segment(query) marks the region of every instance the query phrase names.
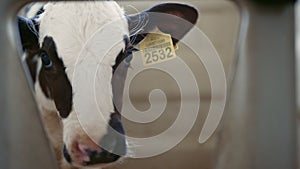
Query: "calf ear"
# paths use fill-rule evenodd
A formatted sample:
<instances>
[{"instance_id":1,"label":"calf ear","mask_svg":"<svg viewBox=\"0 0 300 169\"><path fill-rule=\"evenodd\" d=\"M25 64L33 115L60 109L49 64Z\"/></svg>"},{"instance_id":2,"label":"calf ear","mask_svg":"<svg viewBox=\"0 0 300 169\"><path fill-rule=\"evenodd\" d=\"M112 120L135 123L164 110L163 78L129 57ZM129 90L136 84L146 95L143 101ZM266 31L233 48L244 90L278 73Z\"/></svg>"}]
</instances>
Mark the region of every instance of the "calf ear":
<instances>
[{"instance_id":1,"label":"calf ear","mask_svg":"<svg viewBox=\"0 0 300 169\"><path fill-rule=\"evenodd\" d=\"M176 44L196 23L199 15L198 10L194 7L190 5L178 3L163 3L154 6L147 10L140 13L128 16L128 23L131 36L133 36L134 44L138 43L144 38L148 31L152 30L155 26L159 28L162 32L172 35L173 44Z\"/></svg>"},{"instance_id":2,"label":"calf ear","mask_svg":"<svg viewBox=\"0 0 300 169\"><path fill-rule=\"evenodd\" d=\"M20 16L18 16L18 28L21 42L23 50L26 51L36 51L39 49L38 36L38 25L34 20L25 18Z\"/></svg>"},{"instance_id":3,"label":"calf ear","mask_svg":"<svg viewBox=\"0 0 300 169\"><path fill-rule=\"evenodd\" d=\"M19 36L20 38L23 51L27 53L26 62L28 66L32 79L35 83L36 78L36 74L37 62L34 58L34 57L39 49L39 45L38 40L39 36L38 35L38 30L39 26L34 20L25 18L19 16L17 19L18 28L19 32Z\"/></svg>"}]
</instances>

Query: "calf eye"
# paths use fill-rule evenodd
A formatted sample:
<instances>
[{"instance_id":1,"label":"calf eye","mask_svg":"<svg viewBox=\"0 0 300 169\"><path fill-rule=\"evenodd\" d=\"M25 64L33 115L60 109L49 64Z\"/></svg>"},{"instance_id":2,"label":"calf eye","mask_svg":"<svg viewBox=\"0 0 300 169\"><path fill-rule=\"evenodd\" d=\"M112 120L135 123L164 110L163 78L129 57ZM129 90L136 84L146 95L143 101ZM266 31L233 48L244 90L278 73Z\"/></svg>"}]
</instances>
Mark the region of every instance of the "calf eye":
<instances>
[{"instance_id":1,"label":"calf eye","mask_svg":"<svg viewBox=\"0 0 300 169\"><path fill-rule=\"evenodd\" d=\"M52 66L52 62L50 58L49 57L46 52L42 52L41 54L41 58L42 62L46 69L50 69Z\"/></svg>"}]
</instances>

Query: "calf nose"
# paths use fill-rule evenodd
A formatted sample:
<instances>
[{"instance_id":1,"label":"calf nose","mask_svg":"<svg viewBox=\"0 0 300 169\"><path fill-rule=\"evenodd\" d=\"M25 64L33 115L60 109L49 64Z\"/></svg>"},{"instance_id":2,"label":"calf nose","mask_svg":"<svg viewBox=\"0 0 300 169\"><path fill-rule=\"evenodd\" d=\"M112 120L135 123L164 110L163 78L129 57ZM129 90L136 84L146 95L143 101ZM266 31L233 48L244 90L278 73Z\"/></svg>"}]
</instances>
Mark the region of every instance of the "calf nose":
<instances>
[{"instance_id":1,"label":"calf nose","mask_svg":"<svg viewBox=\"0 0 300 169\"><path fill-rule=\"evenodd\" d=\"M117 160L123 155L125 155L126 149L125 141L119 140L118 140L110 135L105 135L101 141L100 146L96 147L92 144L76 143L72 147L70 151L64 145L64 156L66 160L70 163L76 163L83 166L98 164L103 163L111 163Z\"/></svg>"},{"instance_id":2,"label":"calf nose","mask_svg":"<svg viewBox=\"0 0 300 169\"><path fill-rule=\"evenodd\" d=\"M122 156L126 154L126 143L124 134L124 130L122 124L121 124L119 115L113 114L110 119L109 126L107 129L107 133L103 136L98 145L88 138L80 141L80 142L75 141L71 146L70 151L64 145L64 156L66 160L70 163L74 162L80 165L84 166L105 163L111 163L117 160Z\"/></svg>"},{"instance_id":3,"label":"calf nose","mask_svg":"<svg viewBox=\"0 0 300 169\"><path fill-rule=\"evenodd\" d=\"M75 163L82 165L86 165L87 162L91 161L91 157L94 153L98 152L102 152L102 149L95 143L90 139L89 138L83 139L81 137L80 141L74 141L71 146L67 148L66 144L64 147L64 151L63 151L65 159L70 163L74 162Z\"/></svg>"}]
</instances>

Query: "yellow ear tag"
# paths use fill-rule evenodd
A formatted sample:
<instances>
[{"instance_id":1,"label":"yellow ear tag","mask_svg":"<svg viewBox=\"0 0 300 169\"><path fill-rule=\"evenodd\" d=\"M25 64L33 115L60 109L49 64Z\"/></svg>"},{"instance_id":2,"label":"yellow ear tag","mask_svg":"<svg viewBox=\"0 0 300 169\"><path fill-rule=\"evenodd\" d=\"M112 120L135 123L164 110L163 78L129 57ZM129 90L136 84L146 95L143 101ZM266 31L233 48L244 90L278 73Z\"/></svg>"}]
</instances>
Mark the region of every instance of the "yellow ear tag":
<instances>
[{"instance_id":1,"label":"yellow ear tag","mask_svg":"<svg viewBox=\"0 0 300 169\"><path fill-rule=\"evenodd\" d=\"M176 58L176 55L174 47L172 40L171 35L162 33L163 32L152 32L147 35L144 40L140 43L139 47L141 54L144 66L148 66L164 62Z\"/></svg>"}]
</instances>

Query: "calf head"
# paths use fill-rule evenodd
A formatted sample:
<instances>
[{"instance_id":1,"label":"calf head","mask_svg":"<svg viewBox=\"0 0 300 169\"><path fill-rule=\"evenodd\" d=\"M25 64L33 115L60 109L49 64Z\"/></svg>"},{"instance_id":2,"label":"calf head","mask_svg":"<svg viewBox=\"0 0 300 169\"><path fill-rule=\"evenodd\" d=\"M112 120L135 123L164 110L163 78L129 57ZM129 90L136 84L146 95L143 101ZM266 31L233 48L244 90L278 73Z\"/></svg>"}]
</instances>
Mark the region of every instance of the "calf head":
<instances>
[{"instance_id":1,"label":"calf head","mask_svg":"<svg viewBox=\"0 0 300 169\"><path fill-rule=\"evenodd\" d=\"M128 65L131 59L131 53L134 49L134 45L138 44L154 27L158 27L162 32L171 34L174 45L192 28L198 17L198 11L193 7L185 4L175 3L165 3L157 5L145 11L132 15L125 15L117 3L110 1L98 2L60 2L46 4L37 17L31 19L18 17L18 23L22 47L27 56L26 59L32 78L35 82L35 90L39 106L44 110L57 113L63 125L63 139L64 147L62 151L65 159L74 166L98 166L110 164L126 154L125 132L122 126L120 113L114 104L113 100L122 100L122 93ZM185 20L191 24L185 24L181 20Z\"/></svg>"}]
</instances>

